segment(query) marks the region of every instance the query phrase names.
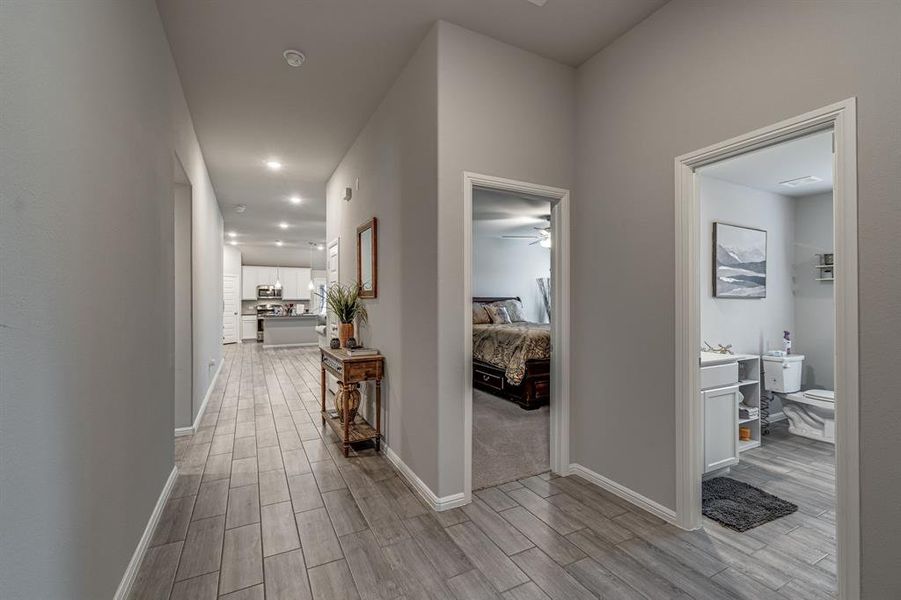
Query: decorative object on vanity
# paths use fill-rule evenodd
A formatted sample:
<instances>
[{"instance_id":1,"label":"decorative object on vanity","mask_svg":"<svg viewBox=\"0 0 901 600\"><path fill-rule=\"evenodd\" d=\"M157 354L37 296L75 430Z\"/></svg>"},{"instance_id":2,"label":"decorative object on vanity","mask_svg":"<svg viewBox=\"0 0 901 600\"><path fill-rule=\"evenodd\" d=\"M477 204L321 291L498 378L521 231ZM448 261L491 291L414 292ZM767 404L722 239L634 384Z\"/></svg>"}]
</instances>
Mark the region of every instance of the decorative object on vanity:
<instances>
[{"instance_id":1,"label":"decorative object on vanity","mask_svg":"<svg viewBox=\"0 0 901 600\"><path fill-rule=\"evenodd\" d=\"M702 349L703 352L709 352L713 353L733 355L735 353L731 350L732 348L732 344L725 345L719 344L716 347L712 346L709 342L705 341L704 343L706 348Z\"/></svg>"},{"instance_id":2,"label":"decorative object on vanity","mask_svg":"<svg viewBox=\"0 0 901 600\"><path fill-rule=\"evenodd\" d=\"M818 259L818 263L815 267L816 273L815 281L827 282L831 282L835 280L834 259L834 253L825 253L823 254L817 254Z\"/></svg>"},{"instance_id":3,"label":"decorative object on vanity","mask_svg":"<svg viewBox=\"0 0 901 600\"><path fill-rule=\"evenodd\" d=\"M377 298L377 282L378 278L377 259L377 218L373 216L371 220L357 227L357 284L361 298L370 299Z\"/></svg>"},{"instance_id":4,"label":"decorative object on vanity","mask_svg":"<svg viewBox=\"0 0 901 600\"><path fill-rule=\"evenodd\" d=\"M798 507L793 504L748 484L726 477L715 477L702 482L702 514L735 531L742 532L796 512Z\"/></svg>"},{"instance_id":5,"label":"decorative object on vanity","mask_svg":"<svg viewBox=\"0 0 901 600\"><path fill-rule=\"evenodd\" d=\"M336 338L331 338L329 345L331 349L338 349L341 347L341 343L339 338L335 337Z\"/></svg>"},{"instance_id":6,"label":"decorative object on vanity","mask_svg":"<svg viewBox=\"0 0 901 600\"><path fill-rule=\"evenodd\" d=\"M384 357L379 354L363 356L351 356L346 350L340 349L336 350L321 348L321 415L323 424L328 424L342 441L344 457L348 457L351 444L368 441L374 441L376 452L380 451L381 403L381 382L384 370ZM358 413L360 401L359 383L373 380L375 384L375 427ZM333 375L338 381L339 390L335 399L335 410L326 410L326 373Z\"/></svg>"},{"instance_id":7,"label":"decorative object on vanity","mask_svg":"<svg viewBox=\"0 0 901 600\"><path fill-rule=\"evenodd\" d=\"M765 230L722 223L713 222L713 295L718 298L757 299L766 298L767 234Z\"/></svg>"},{"instance_id":8,"label":"decorative object on vanity","mask_svg":"<svg viewBox=\"0 0 901 600\"><path fill-rule=\"evenodd\" d=\"M338 331L338 336L342 347L346 347L348 341L354 334L354 322L358 320L365 324L368 319L368 313L362 302L358 287L335 283L326 291L325 300L328 308L339 322Z\"/></svg>"},{"instance_id":9,"label":"decorative object on vanity","mask_svg":"<svg viewBox=\"0 0 901 600\"><path fill-rule=\"evenodd\" d=\"M350 337L347 339L346 348L348 350L356 348L358 344L356 338L354 337Z\"/></svg>"}]
</instances>

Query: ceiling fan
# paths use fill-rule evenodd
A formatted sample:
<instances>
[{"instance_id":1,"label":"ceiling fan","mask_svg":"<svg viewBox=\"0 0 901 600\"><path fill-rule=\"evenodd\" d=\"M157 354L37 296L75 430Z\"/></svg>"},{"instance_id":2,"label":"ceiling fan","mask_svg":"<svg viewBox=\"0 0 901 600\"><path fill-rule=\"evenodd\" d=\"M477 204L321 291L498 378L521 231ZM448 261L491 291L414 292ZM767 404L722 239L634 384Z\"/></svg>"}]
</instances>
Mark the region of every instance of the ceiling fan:
<instances>
[{"instance_id":1,"label":"ceiling fan","mask_svg":"<svg viewBox=\"0 0 901 600\"><path fill-rule=\"evenodd\" d=\"M534 240L528 245L533 245L538 244L542 247L547 248L551 248L551 227L549 223L546 227L534 227L537 233L532 235L502 235L502 239L529 239ZM550 217L544 217L549 221Z\"/></svg>"}]
</instances>

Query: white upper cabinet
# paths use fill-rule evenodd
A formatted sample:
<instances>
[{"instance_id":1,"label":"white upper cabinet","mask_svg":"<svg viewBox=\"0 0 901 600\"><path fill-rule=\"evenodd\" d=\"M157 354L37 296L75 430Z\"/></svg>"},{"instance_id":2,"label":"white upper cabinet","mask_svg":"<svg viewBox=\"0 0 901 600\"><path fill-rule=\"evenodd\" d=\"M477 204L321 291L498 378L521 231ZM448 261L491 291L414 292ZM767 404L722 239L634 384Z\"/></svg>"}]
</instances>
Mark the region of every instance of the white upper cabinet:
<instances>
[{"instance_id":1,"label":"white upper cabinet","mask_svg":"<svg viewBox=\"0 0 901 600\"><path fill-rule=\"evenodd\" d=\"M309 285L311 281L311 268L298 268L296 273L298 294L297 299L306 300L310 299L310 292Z\"/></svg>"},{"instance_id":2,"label":"white upper cabinet","mask_svg":"<svg viewBox=\"0 0 901 600\"><path fill-rule=\"evenodd\" d=\"M282 283L282 300L310 300L309 284L311 280L311 268L258 266L242 266L242 300L257 300L257 286L266 285L274 285L277 279Z\"/></svg>"},{"instance_id":3,"label":"white upper cabinet","mask_svg":"<svg viewBox=\"0 0 901 600\"><path fill-rule=\"evenodd\" d=\"M310 298L309 283L311 279L311 268L281 268L279 272L283 287L282 299L287 300L306 300Z\"/></svg>"},{"instance_id":4,"label":"white upper cabinet","mask_svg":"<svg viewBox=\"0 0 901 600\"><path fill-rule=\"evenodd\" d=\"M256 300L257 298L256 290L257 282L257 274L256 267L248 266L242 266L242 300Z\"/></svg>"}]
</instances>

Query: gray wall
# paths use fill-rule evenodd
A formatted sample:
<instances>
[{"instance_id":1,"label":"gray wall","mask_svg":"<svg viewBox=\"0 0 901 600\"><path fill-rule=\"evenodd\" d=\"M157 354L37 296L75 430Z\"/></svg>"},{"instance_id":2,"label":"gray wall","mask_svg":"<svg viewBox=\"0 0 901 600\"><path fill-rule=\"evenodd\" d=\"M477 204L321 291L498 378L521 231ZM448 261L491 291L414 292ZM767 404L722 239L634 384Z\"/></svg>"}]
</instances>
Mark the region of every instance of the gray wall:
<instances>
[{"instance_id":1,"label":"gray wall","mask_svg":"<svg viewBox=\"0 0 901 600\"><path fill-rule=\"evenodd\" d=\"M770 350L782 349L783 330L794 331L795 308L792 284L793 268L794 200L787 197L700 175L700 282L701 340L713 344L732 344L734 352L760 354ZM766 299L750 299L714 298L712 287L712 238L714 221L762 229L767 232L767 282Z\"/></svg>"},{"instance_id":2,"label":"gray wall","mask_svg":"<svg viewBox=\"0 0 901 600\"><path fill-rule=\"evenodd\" d=\"M834 228L832 192L794 199L795 245L794 254L795 288L795 333L793 345L796 352L805 356L802 378L802 384L805 389L812 388L834 389L835 308L834 299L834 283L815 281L818 273L815 267L819 260L818 254L834 252L833 232Z\"/></svg>"},{"instance_id":3,"label":"gray wall","mask_svg":"<svg viewBox=\"0 0 901 600\"><path fill-rule=\"evenodd\" d=\"M129 2L31 2L6 0L0 4L0 103L3 107L0 152L0 452L0 587L4 599L109 599L115 591L173 466L173 417L174 353L173 152L178 152L195 194L195 241L219 237L218 251L201 244L202 257L215 256L209 274L195 288L213 309L202 316L204 357L219 357L218 341L221 329L221 221L155 5L149 0Z\"/></svg>"},{"instance_id":4,"label":"gray wall","mask_svg":"<svg viewBox=\"0 0 901 600\"><path fill-rule=\"evenodd\" d=\"M175 386L174 384L175 428L190 427L193 422L193 373L192 314L193 310L192 291L192 243L191 188L188 184L175 183L174 188L174 340L175 347L174 364ZM176 164L176 169L180 169L180 165Z\"/></svg>"},{"instance_id":5,"label":"gray wall","mask_svg":"<svg viewBox=\"0 0 901 600\"><path fill-rule=\"evenodd\" d=\"M360 332L364 343L379 348L386 357L383 402L387 419L382 420L387 443L418 476L435 490L438 478L438 460L436 444L437 408L434 402L437 369L435 311L438 304L436 278L437 176L437 93L436 70L437 32L433 27L331 177L327 186L327 240L340 237L340 277L343 284L356 282L356 227L373 217L378 217L378 298L366 302L371 324ZM353 186L356 178L361 182L350 203L343 200L345 186Z\"/></svg>"},{"instance_id":6,"label":"gray wall","mask_svg":"<svg viewBox=\"0 0 901 600\"><path fill-rule=\"evenodd\" d=\"M897 567L901 560L901 461L888 459L897 456L897 432L901 426L901 405L897 401L896 357L901 353L901 313L898 309L901 217L896 194L901 187L901 82L897 64L901 51L901 5L897 2L726 2L673 0L579 69L577 173L573 220L573 371L572 459L667 506L675 505L674 356L674 208L673 157L851 96L858 97L859 252L860 264L860 389L862 597L875 599L901 596ZM641 396L635 396L635 381L641 381Z\"/></svg>"},{"instance_id":7,"label":"gray wall","mask_svg":"<svg viewBox=\"0 0 901 600\"><path fill-rule=\"evenodd\" d=\"M440 22L438 26L438 240L437 273L438 303L428 311L437 322L439 376L437 389L440 427L438 434L440 449L440 497L463 491L463 412L464 380L462 319L469 301L461 292L463 269L462 245L464 228L461 214L463 195L463 171L469 171L569 189L573 184L574 150L574 99L575 71L571 68L448 23Z\"/></svg>"},{"instance_id":8,"label":"gray wall","mask_svg":"<svg viewBox=\"0 0 901 600\"><path fill-rule=\"evenodd\" d=\"M526 319L532 322L547 322L548 319L536 279L550 276L550 249L544 248L537 244L531 245L528 240L512 240L502 239L496 231L487 232L479 229L477 222L474 226L473 239L472 292L474 296L519 296L522 301Z\"/></svg>"}]
</instances>

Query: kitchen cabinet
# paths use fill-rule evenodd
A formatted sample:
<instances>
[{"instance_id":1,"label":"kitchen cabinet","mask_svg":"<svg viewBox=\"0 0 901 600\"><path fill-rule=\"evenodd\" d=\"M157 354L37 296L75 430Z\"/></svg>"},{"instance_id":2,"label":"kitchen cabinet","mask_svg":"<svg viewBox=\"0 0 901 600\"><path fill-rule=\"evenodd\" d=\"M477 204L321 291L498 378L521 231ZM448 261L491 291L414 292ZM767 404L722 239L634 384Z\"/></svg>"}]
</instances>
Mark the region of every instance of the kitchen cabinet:
<instances>
[{"instance_id":1,"label":"kitchen cabinet","mask_svg":"<svg viewBox=\"0 0 901 600\"><path fill-rule=\"evenodd\" d=\"M242 340L256 340L257 334L257 315L242 315L241 320L241 336Z\"/></svg>"},{"instance_id":2,"label":"kitchen cabinet","mask_svg":"<svg viewBox=\"0 0 901 600\"><path fill-rule=\"evenodd\" d=\"M280 275L283 287L282 298L287 301L292 300L306 300L310 299L309 283L311 279L311 268L292 268L280 268Z\"/></svg>"},{"instance_id":3,"label":"kitchen cabinet","mask_svg":"<svg viewBox=\"0 0 901 600\"><path fill-rule=\"evenodd\" d=\"M282 283L282 300L310 300L309 284L311 280L311 269L306 267L242 266L242 273L243 280L242 289L242 300L257 300L257 287L265 285L275 285L277 279Z\"/></svg>"},{"instance_id":4,"label":"kitchen cabinet","mask_svg":"<svg viewBox=\"0 0 901 600\"><path fill-rule=\"evenodd\" d=\"M257 280L257 274L256 267L244 266L242 269L242 300L256 300L257 298L256 292Z\"/></svg>"}]
</instances>

